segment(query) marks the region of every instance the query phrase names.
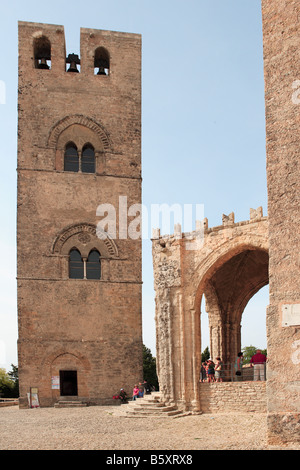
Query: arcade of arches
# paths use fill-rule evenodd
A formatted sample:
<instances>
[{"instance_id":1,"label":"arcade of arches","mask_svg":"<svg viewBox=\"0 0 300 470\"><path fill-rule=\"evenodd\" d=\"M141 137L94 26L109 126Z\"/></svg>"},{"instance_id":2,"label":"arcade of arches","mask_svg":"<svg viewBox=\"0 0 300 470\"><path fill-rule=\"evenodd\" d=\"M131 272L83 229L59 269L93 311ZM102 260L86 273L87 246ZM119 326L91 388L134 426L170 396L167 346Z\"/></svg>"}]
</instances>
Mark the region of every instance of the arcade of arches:
<instances>
[{"instance_id":1,"label":"arcade of arches","mask_svg":"<svg viewBox=\"0 0 300 470\"><path fill-rule=\"evenodd\" d=\"M161 236L158 229L153 232L152 245L156 310L156 344L157 368L161 392L166 401L182 405L187 409L200 409L199 384L201 361L201 301L204 295L209 320L210 340L210 351L213 358L221 356L224 363L234 362L237 354L241 349L241 322L242 314L249 300L264 286L268 284L268 219L262 215L262 208L250 211L250 220L238 223L234 223L234 215L224 216L222 226L207 228L207 219L197 223L196 232L181 233L181 226L175 226L174 235Z\"/></svg>"}]
</instances>

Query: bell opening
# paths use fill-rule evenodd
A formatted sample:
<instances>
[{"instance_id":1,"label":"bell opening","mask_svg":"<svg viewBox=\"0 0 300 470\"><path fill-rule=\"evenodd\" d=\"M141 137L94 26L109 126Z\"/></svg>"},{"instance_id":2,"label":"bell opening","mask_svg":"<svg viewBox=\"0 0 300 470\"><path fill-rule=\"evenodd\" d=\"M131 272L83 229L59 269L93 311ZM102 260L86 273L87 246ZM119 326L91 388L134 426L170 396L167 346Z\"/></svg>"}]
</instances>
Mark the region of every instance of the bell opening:
<instances>
[{"instance_id":1,"label":"bell opening","mask_svg":"<svg viewBox=\"0 0 300 470\"><path fill-rule=\"evenodd\" d=\"M51 67L51 45L49 40L45 36L41 36L41 37L35 39L33 44L34 54L34 60L35 68L40 69L48 69L48 71Z\"/></svg>"},{"instance_id":2,"label":"bell opening","mask_svg":"<svg viewBox=\"0 0 300 470\"><path fill-rule=\"evenodd\" d=\"M94 57L94 74L96 75L100 75L105 76L109 75L110 64L110 60L109 55L107 50L102 47L100 47L96 49Z\"/></svg>"}]
</instances>

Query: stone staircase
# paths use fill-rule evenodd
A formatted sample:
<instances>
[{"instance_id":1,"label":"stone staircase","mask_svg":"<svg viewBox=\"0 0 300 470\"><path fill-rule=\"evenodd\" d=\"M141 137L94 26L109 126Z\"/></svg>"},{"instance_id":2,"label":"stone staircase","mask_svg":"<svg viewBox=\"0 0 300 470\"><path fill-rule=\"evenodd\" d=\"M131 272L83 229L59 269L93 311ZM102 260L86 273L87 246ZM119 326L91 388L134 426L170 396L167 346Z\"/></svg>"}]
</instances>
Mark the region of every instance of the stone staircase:
<instances>
[{"instance_id":1,"label":"stone staircase","mask_svg":"<svg viewBox=\"0 0 300 470\"><path fill-rule=\"evenodd\" d=\"M178 416L182 414L182 411L178 410L176 406L169 406L164 403L160 401L160 392L153 392L149 395L146 395L142 398L138 398L134 401L130 401L126 404L121 405L122 414L127 417L155 417Z\"/></svg>"}]
</instances>

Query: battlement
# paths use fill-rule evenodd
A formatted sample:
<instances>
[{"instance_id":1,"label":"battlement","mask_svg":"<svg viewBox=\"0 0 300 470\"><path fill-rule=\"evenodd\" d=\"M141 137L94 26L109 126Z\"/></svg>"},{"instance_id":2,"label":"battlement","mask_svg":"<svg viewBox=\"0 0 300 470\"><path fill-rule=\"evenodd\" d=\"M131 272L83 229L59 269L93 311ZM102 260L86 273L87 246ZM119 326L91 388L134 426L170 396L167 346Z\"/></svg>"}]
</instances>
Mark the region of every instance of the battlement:
<instances>
[{"instance_id":1,"label":"battlement","mask_svg":"<svg viewBox=\"0 0 300 470\"><path fill-rule=\"evenodd\" d=\"M66 55L66 44L64 26L58 25L20 21L18 25L19 33L19 70L25 70L36 69L37 74L43 74L43 78L47 77L47 73L55 74L69 72L72 77L80 74L94 76L101 79L105 77L108 78L115 74L123 72L122 79L138 69L140 71L141 34L82 28L80 28L80 54L76 51ZM129 58L130 67L124 67Z\"/></svg>"},{"instance_id":2,"label":"battlement","mask_svg":"<svg viewBox=\"0 0 300 470\"><path fill-rule=\"evenodd\" d=\"M258 222L267 220L267 216L263 216L263 210L262 205L256 209L250 208L250 216L249 220L239 222L235 222L235 215L233 211L228 215L222 214L222 225L211 227L208 226L208 221L207 217L202 220L196 220L196 230L189 232L182 232L182 228L180 223L174 224L174 233L161 235L159 227L152 230L152 240L165 239L186 239L190 240L196 238L199 233L209 234L213 232L217 232L227 228L234 228Z\"/></svg>"}]
</instances>

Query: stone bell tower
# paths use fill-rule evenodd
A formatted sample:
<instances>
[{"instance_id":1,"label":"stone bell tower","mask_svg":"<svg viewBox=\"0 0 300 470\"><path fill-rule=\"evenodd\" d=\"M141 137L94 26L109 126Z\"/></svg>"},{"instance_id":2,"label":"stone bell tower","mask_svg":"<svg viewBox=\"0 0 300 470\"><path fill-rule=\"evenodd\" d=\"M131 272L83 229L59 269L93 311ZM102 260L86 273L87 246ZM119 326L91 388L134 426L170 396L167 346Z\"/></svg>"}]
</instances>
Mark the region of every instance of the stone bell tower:
<instances>
[{"instance_id":1,"label":"stone bell tower","mask_svg":"<svg viewBox=\"0 0 300 470\"><path fill-rule=\"evenodd\" d=\"M37 392L40 406L51 406L61 399L77 399L84 403L108 404L121 387L129 392L136 382L142 379L141 261L141 239L119 235L119 200L126 201L128 206L141 203L141 35L90 29L80 29L80 55L71 54L66 57L64 26L19 22L18 176L17 251L20 407L28 407L28 395L33 388ZM104 204L114 209L116 226L114 236L98 227L102 216L96 208Z\"/></svg>"}]
</instances>

